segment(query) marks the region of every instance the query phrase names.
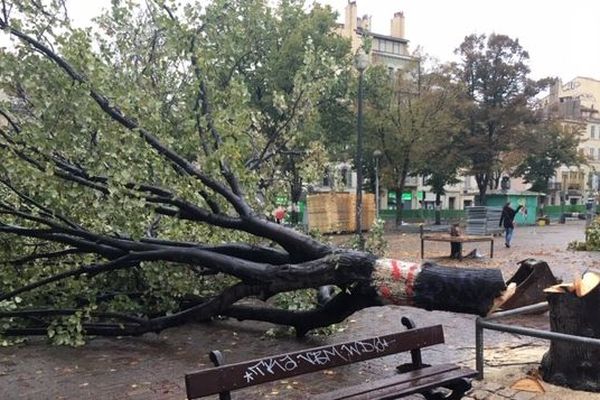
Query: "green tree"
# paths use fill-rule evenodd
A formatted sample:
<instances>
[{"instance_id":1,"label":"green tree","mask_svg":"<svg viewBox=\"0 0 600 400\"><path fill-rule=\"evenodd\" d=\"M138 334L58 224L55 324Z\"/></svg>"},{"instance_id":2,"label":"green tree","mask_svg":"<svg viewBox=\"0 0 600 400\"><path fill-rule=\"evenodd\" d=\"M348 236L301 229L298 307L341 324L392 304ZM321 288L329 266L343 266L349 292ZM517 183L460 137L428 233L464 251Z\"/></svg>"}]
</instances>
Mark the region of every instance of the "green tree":
<instances>
[{"instance_id":1,"label":"green tree","mask_svg":"<svg viewBox=\"0 0 600 400\"><path fill-rule=\"evenodd\" d=\"M584 157L578 153L578 146L581 141L580 129L571 129L572 125L566 126L556 121L546 121L532 129L527 137L527 142L524 147L528 153L522 163L518 165L514 171L512 176L523 177L525 182L531 184L531 190L535 191L544 192L548 190L548 184L550 179L555 176L557 168L562 165L575 166L585 163Z\"/></svg>"},{"instance_id":2,"label":"green tree","mask_svg":"<svg viewBox=\"0 0 600 400\"><path fill-rule=\"evenodd\" d=\"M279 171L261 183L275 193L278 188L286 187L293 206L292 221L297 222L296 207L302 193L305 180L314 180L324 167L325 155L323 146L314 145L321 142L314 132L319 130L320 111L334 107L338 100L331 93L337 93L338 76L347 74L350 46L348 41L335 33L336 15L327 7L322 7L317 4L307 12L304 11L304 1L286 1L281 2L262 26L257 29L255 38L244 33L245 39L236 41L236 52L240 55L234 67L249 90L251 103L259 130L265 139L254 147L252 157L246 162L251 170L260 172L262 176L268 176L269 171Z\"/></svg>"},{"instance_id":3,"label":"green tree","mask_svg":"<svg viewBox=\"0 0 600 400\"><path fill-rule=\"evenodd\" d=\"M322 73L335 74L335 60L311 40L306 39L303 56L287 67L293 76L263 74L261 79L248 79L279 55L260 45L276 28L282 33L289 17L313 22L298 2L285 2L274 10L263 0L214 0L203 10L198 3L180 7L174 2L112 2L112 8L90 29L73 28L66 17L63 1L33 2L0 0L0 33L14 39L12 48L0 49L0 88L8 97L0 107L9 124L0 128L0 335L46 334L57 344L81 344L83 335L135 335L158 331L193 320L207 320L220 315L273 322L295 327L298 334L342 320L357 310L389 301L421 307L485 314L505 287L500 271L469 270L443 287L453 293L434 293L438 280L454 276L441 266L412 267L392 293L381 278L392 276L392 263L368 253L337 248L268 220L268 181L280 172L276 162L269 168L270 141L280 140L271 129L286 131L293 151L304 121L312 119L327 82ZM317 288L335 284L340 290L323 306L303 311L291 311L260 302L277 294ZM267 87L271 100L257 97L257 82L278 77L283 82ZM414 291L402 291L416 280Z\"/></svg>"},{"instance_id":4,"label":"green tree","mask_svg":"<svg viewBox=\"0 0 600 400\"><path fill-rule=\"evenodd\" d=\"M446 195L446 186L459 183L458 174L461 168L465 166L465 160L451 141L441 146L433 147L431 153L431 158L427 160L423 160L423 164L418 168L419 173L425 177L425 184L431 186L431 192L435 194L436 198L435 222L436 226L441 224L441 196Z\"/></svg>"},{"instance_id":5,"label":"green tree","mask_svg":"<svg viewBox=\"0 0 600 400\"><path fill-rule=\"evenodd\" d=\"M530 71L527 62L530 57L517 40L501 34L492 34L488 37L484 35L473 35L467 36L456 52L462 59L456 66L456 80L463 83L464 96L470 103L470 107L459 109L461 116L467 123L460 150L470 161L470 173L474 175L478 186L480 203L485 204L486 193L489 187L497 188L500 177L500 173L503 169L502 156L515 148L515 144L519 143L528 130L527 126L534 121L530 104L534 97L548 81L533 82L528 76Z\"/></svg>"},{"instance_id":6,"label":"green tree","mask_svg":"<svg viewBox=\"0 0 600 400\"><path fill-rule=\"evenodd\" d=\"M428 176L439 168L449 167L438 159L439 165L428 167L433 155L446 145L450 146L457 128L457 122L453 113L459 93L451 82L449 75L441 68L435 68L430 71L422 72L420 66L416 64L406 73L400 74L391 79L388 73L382 68L373 68L369 73L367 94L369 99L369 104L367 116L371 131L371 148L383 150L384 160L382 171L388 183L397 192L397 203L396 224L401 224L404 205L400 198L405 188L406 177L426 172ZM457 168L453 168L448 174L453 175Z\"/></svg>"}]
</instances>

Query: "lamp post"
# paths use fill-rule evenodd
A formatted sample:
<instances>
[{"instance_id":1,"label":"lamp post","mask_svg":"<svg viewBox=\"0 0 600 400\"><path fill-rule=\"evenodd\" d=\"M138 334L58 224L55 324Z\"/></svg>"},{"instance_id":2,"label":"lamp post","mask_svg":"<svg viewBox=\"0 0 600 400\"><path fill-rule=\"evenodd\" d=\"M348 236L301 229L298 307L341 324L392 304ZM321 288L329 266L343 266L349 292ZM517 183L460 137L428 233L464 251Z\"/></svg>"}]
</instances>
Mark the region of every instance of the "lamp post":
<instances>
[{"instance_id":1,"label":"lamp post","mask_svg":"<svg viewBox=\"0 0 600 400\"><path fill-rule=\"evenodd\" d=\"M376 218L379 219L380 203L379 177L379 160L382 155L383 155L382 151L381 151L377 149L373 152L373 156L375 161L375 189L376 211Z\"/></svg>"},{"instance_id":2,"label":"lamp post","mask_svg":"<svg viewBox=\"0 0 600 400\"><path fill-rule=\"evenodd\" d=\"M362 196L363 174L362 168L363 126L363 77L365 69L368 67L369 60L367 55L361 47L357 52L355 58L355 67L359 73L358 90L358 105L357 109L358 113L357 120L357 141L355 165L357 170L356 203L356 233L358 236L358 243L360 251L364 249L364 239L362 231Z\"/></svg>"}]
</instances>

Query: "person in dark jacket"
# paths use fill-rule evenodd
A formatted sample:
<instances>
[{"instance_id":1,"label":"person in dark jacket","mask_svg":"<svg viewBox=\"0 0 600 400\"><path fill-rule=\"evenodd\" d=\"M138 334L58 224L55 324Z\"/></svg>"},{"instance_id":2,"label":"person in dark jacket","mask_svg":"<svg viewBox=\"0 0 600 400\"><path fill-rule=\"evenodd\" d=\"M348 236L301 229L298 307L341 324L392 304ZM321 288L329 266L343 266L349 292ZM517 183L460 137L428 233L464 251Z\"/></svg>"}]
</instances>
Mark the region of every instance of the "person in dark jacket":
<instances>
[{"instance_id":1,"label":"person in dark jacket","mask_svg":"<svg viewBox=\"0 0 600 400\"><path fill-rule=\"evenodd\" d=\"M514 211L510 206L511 202L507 202L503 208L500 220L499 226L503 226L505 230L505 246L510 249L514 228L514 220L516 213L524 206L520 205Z\"/></svg>"}]
</instances>

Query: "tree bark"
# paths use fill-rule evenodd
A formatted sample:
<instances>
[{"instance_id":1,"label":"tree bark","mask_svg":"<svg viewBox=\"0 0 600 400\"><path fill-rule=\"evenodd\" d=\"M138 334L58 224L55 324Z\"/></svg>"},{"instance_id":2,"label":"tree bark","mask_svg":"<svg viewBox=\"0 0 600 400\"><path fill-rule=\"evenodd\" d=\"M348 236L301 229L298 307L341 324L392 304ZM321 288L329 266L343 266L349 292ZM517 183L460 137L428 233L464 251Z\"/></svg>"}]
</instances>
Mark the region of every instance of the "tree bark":
<instances>
[{"instance_id":1,"label":"tree bark","mask_svg":"<svg viewBox=\"0 0 600 400\"><path fill-rule=\"evenodd\" d=\"M548 352L544 355L541 365L541 371L544 380L550 383L578 390L600 392L600 348L582 344L559 341L552 341ZM600 338L600 318L598 318L598 312L600 305L600 285L586 296L580 298L574 293L549 293L547 297L550 307L550 323L551 331L580 336Z\"/></svg>"},{"instance_id":2,"label":"tree bark","mask_svg":"<svg viewBox=\"0 0 600 400\"><path fill-rule=\"evenodd\" d=\"M479 194L478 205L483 206L487 205L486 195L488 186L489 178L489 174L485 173L481 173L483 174L477 174L476 176L476 180L478 187Z\"/></svg>"},{"instance_id":3,"label":"tree bark","mask_svg":"<svg viewBox=\"0 0 600 400\"><path fill-rule=\"evenodd\" d=\"M441 196L439 192L437 194L436 192L435 212L435 225L441 225Z\"/></svg>"}]
</instances>

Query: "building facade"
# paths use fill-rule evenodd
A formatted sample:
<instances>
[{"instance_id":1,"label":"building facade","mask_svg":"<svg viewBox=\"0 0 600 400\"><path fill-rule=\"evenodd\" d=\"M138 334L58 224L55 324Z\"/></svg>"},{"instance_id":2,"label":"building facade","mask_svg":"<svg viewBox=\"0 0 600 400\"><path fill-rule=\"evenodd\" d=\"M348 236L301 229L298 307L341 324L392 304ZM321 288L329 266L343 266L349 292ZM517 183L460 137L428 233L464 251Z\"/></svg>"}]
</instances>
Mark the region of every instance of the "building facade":
<instances>
[{"instance_id":1,"label":"building facade","mask_svg":"<svg viewBox=\"0 0 600 400\"><path fill-rule=\"evenodd\" d=\"M600 184L600 80L586 77L577 77L564 84L560 79L552 86L548 95L542 101L543 110L547 118L551 118L560 122L564 129L579 133L582 137L578 150L586 159L587 165L573 166L561 166L556 172L555 178L550 182L548 190L549 204L559 204L563 201L568 204L582 204L593 198L597 198Z\"/></svg>"},{"instance_id":2,"label":"building facade","mask_svg":"<svg viewBox=\"0 0 600 400\"><path fill-rule=\"evenodd\" d=\"M363 43L363 37L370 37L372 45L370 53L371 64L386 66L391 72L395 72L412 68L414 64L417 60L409 54L408 41L405 37L405 18L402 12L396 12L391 20L389 35L371 32L371 16L364 15L358 18L357 5L356 1L348 1L345 11L345 16L344 23L338 25L338 34L350 40L353 53L356 53Z\"/></svg>"}]
</instances>

